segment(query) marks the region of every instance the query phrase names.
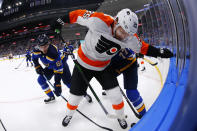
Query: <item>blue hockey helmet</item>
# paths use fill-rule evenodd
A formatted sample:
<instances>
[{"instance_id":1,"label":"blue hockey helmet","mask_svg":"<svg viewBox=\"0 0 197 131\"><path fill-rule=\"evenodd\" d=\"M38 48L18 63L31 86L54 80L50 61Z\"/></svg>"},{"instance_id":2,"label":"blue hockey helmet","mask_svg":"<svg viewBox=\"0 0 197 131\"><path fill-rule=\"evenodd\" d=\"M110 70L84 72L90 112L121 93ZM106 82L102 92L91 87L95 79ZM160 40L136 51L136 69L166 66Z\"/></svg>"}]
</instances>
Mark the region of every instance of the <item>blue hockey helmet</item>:
<instances>
[{"instance_id":1,"label":"blue hockey helmet","mask_svg":"<svg viewBox=\"0 0 197 131\"><path fill-rule=\"evenodd\" d=\"M46 45L49 41L49 39L47 35L46 34L42 34L38 36L37 40L38 46L42 46Z\"/></svg>"}]
</instances>

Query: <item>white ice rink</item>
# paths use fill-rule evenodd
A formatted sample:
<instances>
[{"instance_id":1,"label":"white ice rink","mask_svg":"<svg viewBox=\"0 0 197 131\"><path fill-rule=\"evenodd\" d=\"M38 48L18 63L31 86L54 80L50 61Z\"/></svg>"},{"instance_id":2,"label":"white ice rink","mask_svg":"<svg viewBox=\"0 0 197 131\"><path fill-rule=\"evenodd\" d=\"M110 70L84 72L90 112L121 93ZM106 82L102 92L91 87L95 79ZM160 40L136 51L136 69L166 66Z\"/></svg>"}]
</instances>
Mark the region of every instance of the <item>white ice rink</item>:
<instances>
[{"instance_id":1,"label":"white ice rink","mask_svg":"<svg viewBox=\"0 0 197 131\"><path fill-rule=\"evenodd\" d=\"M26 61L24 61L18 69L15 69L18 65L23 59L22 57L21 59L9 60L0 61L0 118L8 131L105 131L98 127L85 118L77 112L75 114L68 126L69 127L63 127L61 123L64 117L65 117L66 103L61 97L57 98L55 103L46 104L42 101L48 96L46 96L37 82L37 75L33 67L26 67ZM139 70L139 81L138 88L144 100L147 109L149 109L156 99L160 92L162 88L162 80L164 83L168 71L169 59L153 59L147 58L154 62L158 62L157 66L159 70L152 66L146 62L145 63L146 70L143 72ZM78 109L83 113L102 126L104 126L112 129L115 131L122 131L116 119L110 119L106 117L103 111L92 94L88 88L88 93L93 97L93 103L89 103L84 99L80 104ZM107 108L108 112L113 113L111 105L106 96L105 97L101 95L102 92L101 87L97 81L94 78L90 83L94 89L104 105ZM125 100L125 112L128 116L127 121L129 126L126 130L130 130L130 124L138 121L131 110ZM63 90L63 96L68 99L68 89L62 82ZM69 58L68 62L72 73L73 65L74 65L71 59ZM123 87L122 77L121 75L118 79L121 87ZM4 130L0 123L0 131L4 131ZM53 77L51 81L53 84Z\"/></svg>"}]
</instances>

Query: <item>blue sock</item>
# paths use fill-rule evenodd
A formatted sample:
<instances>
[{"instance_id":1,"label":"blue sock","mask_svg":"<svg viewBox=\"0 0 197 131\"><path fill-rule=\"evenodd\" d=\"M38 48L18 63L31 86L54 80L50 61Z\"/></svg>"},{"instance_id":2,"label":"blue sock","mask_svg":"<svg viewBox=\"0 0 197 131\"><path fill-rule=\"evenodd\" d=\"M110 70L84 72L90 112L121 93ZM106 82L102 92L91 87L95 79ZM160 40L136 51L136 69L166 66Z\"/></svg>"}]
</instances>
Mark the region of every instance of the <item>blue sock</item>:
<instances>
[{"instance_id":1,"label":"blue sock","mask_svg":"<svg viewBox=\"0 0 197 131\"><path fill-rule=\"evenodd\" d=\"M145 106L143 100L138 91L139 90L126 90L127 97L128 97L130 101L131 101L138 112L139 114L143 116L146 112Z\"/></svg>"}]
</instances>

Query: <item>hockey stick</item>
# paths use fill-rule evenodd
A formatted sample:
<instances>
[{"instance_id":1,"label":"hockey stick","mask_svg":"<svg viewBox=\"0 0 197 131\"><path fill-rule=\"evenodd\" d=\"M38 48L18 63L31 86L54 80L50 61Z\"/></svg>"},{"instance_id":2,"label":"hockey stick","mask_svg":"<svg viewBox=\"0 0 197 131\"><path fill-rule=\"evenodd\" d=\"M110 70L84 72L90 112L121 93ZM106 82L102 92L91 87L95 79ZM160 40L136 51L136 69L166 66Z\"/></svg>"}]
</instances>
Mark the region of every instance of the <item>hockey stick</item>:
<instances>
[{"instance_id":1,"label":"hockey stick","mask_svg":"<svg viewBox=\"0 0 197 131\"><path fill-rule=\"evenodd\" d=\"M2 121L1 120L0 118L0 122L5 131L7 131Z\"/></svg>"},{"instance_id":2,"label":"hockey stick","mask_svg":"<svg viewBox=\"0 0 197 131\"><path fill-rule=\"evenodd\" d=\"M114 131L112 129L105 127L102 126L98 124L92 120L80 111L77 109L76 110L76 111L90 121L96 125L101 128L109 131ZM55 88L51 83L46 77L44 74L43 76L51 86L55 89ZM68 102L66 98L62 95L60 95L62 98L63 99L67 102Z\"/></svg>"},{"instance_id":3,"label":"hockey stick","mask_svg":"<svg viewBox=\"0 0 197 131\"><path fill-rule=\"evenodd\" d=\"M21 62L22 63L18 63L20 64L14 69L18 69L21 65L25 59L25 57Z\"/></svg>"},{"instance_id":4,"label":"hockey stick","mask_svg":"<svg viewBox=\"0 0 197 131\"><path fill-rule=\"evenodd\" d=\"M154 63L149 60L145 58L143 58L144 60L150 64L150 65L155 66L159 63L157 62Z\"/></svg>"},{"instance_id":5,"label":"hockey stick","mask_svg":"<svg viewBox=\"0 0 197 131\"><path fill-rule=\"evenodd\" d=\"M127 102L129 106L135 115L138 119L141 119L143 117L141 115L137 113L131 104L127 97L123 91L119 85L119 87L121 92L123 96Z\"/></svg>"},{"instance_id":6,"label":"hockey stick","mask_svg":"<svg viewBox=\"0 0 197 131\"><path fill-rule=\"evenodd\" d=\"M77 61L74 56L74 55L71 51L68 53L72 54L71 57L76 67L79 71L81 75L85 82L88 86L91 91L99 104L103 110L107 117L114 119L121 118L122 117L126 118L128 116L124 115L126 116L118 116L114 114L109 114L107 110L106 109L97 95L93 89L93 87L91 86L86 78L86 77L81 69L77 63ZM59 35L62 41L65 43L65 42L62 36L60 35ZM69 48L68 49L69 51Z\"/></svg>"}]
</instances>

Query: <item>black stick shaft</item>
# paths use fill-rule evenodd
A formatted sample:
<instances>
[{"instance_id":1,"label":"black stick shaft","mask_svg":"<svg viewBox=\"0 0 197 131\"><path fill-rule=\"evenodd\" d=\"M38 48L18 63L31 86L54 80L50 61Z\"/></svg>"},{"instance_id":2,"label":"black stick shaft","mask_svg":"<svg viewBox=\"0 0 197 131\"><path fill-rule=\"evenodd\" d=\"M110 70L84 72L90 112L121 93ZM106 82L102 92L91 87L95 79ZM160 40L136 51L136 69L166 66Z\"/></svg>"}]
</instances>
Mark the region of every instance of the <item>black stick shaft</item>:
<instances>
[{"instance_id":1,"label":"black stick shaft","mask_svg":"<svg viewBox=\"0 0 197 131\"><path fill-rule=\"evenodd\" d=\"M121 92L123 96L127 102L129 106L135 115L138 119L141 119L143 117L141 115L137 113L133 107L125 94L121 88L119 87Z\"/></svg>"},{"instance_id":2,"label":"black stick shaft","mask_svg":"<svg viewBox=\"0 0 197 131\"><path fill-rule=\"evenodd\" d=\"M2 121L1 120L0 118L0 122L5 131L7 131Z\"/></svg>"}]
</instances>

